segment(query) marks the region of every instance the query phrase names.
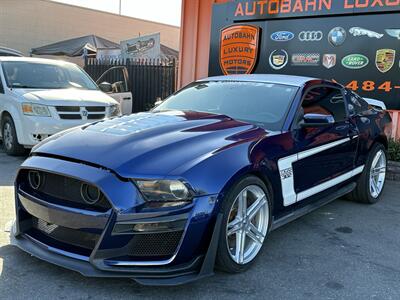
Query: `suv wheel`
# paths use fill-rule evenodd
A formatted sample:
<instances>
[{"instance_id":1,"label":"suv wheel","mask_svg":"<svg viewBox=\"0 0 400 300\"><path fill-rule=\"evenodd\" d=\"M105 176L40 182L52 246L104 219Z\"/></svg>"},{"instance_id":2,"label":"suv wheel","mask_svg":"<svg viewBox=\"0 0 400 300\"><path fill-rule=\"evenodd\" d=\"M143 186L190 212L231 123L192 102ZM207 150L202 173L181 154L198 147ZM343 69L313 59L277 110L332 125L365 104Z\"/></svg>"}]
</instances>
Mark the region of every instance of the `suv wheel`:
<instances>
[{"instance_id":1,"label":"suv wheel","mask_svg":"<svg viewBox=\"0 0 400 300\"><path fill-rule=\"evenodd\" d=\"M3 120L1 125L2 135L3 144L5 152L9 155L15 156L22 155L26 152L23 146L18 143L16 131L14 123L11 117L9 116L5 116Z\"/></svg>"}]
</instances>

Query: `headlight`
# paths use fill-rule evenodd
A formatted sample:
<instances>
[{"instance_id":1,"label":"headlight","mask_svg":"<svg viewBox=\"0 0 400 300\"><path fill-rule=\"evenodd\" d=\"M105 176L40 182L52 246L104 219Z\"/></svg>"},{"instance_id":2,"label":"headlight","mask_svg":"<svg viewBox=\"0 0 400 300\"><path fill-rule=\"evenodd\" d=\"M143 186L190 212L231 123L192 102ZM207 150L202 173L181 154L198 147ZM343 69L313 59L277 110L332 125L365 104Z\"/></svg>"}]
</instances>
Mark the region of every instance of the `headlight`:
<instances>
[{"instance_id":1,"label":"headlight","mask_svg":"<svg viewBox=\"0 0 400 300\"><path fill-rule=\"evenodd\" d=\"M51 117L50 112L47 106L43 105L28 103L23 103L22 106L22 110L25 115L37 116L46 117Z\"/></svg>"},{"instance_id":2,"label":"headlight","mask_svg":"<svg viewBox=\"0 0 400 300\"><path fill-rule=\"evenodd\" d=\"M136 184L147 201L152 201L156 202L163 201L186 201L191 199L191 193L184 183L178 180L135 180Z\"/></svg>"},{"instance_id":3,"label":"headlight","mask_svg":"<svg viewBox=\"0 0 400 300\"><path fill-rule=\"evenodd\" d=\"M120 115L120 109L118 104L110 106L110 117L112 117Z\"/></svg>"}]
</instances>

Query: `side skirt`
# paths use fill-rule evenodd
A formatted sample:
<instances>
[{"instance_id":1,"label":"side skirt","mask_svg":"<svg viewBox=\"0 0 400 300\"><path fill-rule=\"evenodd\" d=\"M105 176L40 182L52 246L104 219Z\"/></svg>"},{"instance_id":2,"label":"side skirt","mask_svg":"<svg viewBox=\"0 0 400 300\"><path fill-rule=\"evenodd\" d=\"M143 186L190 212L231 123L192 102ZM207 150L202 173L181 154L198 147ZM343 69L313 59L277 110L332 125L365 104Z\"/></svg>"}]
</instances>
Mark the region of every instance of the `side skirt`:
<instances>
[{"instance_id":1,"label":"side skirt","mask_svg":"<svg viewBox=\"0 0 400 300\"><path fill-rule=\"evenodd\" d=\"M274 219L271 227L271 231L276 229L309 213L347 194L351 192L356 187L356 183L354 182L347 185L335 192L327 196L316 202L312 203L278 219Z\"/></svg>"}]
</instances>

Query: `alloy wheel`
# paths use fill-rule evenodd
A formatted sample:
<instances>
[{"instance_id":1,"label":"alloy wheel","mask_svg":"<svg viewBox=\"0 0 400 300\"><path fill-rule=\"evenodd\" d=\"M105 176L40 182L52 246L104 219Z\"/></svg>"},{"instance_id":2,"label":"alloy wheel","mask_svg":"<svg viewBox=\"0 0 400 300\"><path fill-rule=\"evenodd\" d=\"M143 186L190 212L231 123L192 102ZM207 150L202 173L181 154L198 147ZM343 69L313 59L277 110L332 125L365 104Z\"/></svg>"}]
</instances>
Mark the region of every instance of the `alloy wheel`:
<instances>
[{"instance_id":1,"label":"alloy wheel","mask_svg":"<svg viewBox=\"0 0 400 300\"><path fill-rule=\"evenodd\" d=\"M383 150L379 150L374 157L371 164L369 184L370 186L370 192L372 197L374 198L378 198L383 189L384 183L385 183L386 171L386 156L384 151Z\"/></svg>"},{"instance_id":2,"label":"alloy wheel","mask_svg":"<svg viewBox=\"0 0 400 300\"><path fill-rule=\"evenodd\" d=\"M3 140L5 148L8 150L12 149L13 145L13 135L12 128L10 123L6 122L4 125L3 132Z\"/></svg>"},{"instance_id":3,"label":"alloy wheel","mask_svg":"<svg viewBox=\"0 0 400 300\"><path fill-rule=\"evenodd\" d=\"M257 255L261 249L268 230L269 222L269 208L267 196L263 189L256 185L250 185L243 189L237 196L231 208L228 219L226 229L226 235L228 251L232 259L238 264L246 264L252 261Z\"/></svg>"}]
</instances>

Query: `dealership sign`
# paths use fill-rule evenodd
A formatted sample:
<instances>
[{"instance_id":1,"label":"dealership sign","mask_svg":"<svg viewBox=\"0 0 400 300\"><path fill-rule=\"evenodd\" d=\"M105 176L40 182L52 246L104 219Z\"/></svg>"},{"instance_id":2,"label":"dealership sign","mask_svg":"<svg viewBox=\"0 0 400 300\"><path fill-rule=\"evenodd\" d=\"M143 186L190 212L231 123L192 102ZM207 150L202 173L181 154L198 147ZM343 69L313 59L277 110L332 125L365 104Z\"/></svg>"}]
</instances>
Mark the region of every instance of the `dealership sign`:
<instances>
[{"instance_id":1,"label":"dealership sign","mask_svg":"<svg viewBox=\"0 0 400 300\"><path fill-rule=\"evenodd\" d=\"M221 30L220 39L220 60L219 62L222 70L225 75L232 74L248 74L252 72L257 60L258 54L260 29L258 27L249 25L233 25Z\"/></svg>"},{"instance_id":2,"label":"dealership sign","mask_svg":"<svg viewBox=\"0 0 400 300\"><path fill-rule=\"evenodd\" d=\"M233 0L214 4L213 9L209 63L209 76L235 74L276 74L306 76L334 80L351 90L365 97L382 100L389 109L400 109L400 55L400 0L255 0Z\"/></svg>"},{"instance_id":3,"label":"dealership sign","mask_svg":"<svg viewBox=\"0 0 400 300\"><path fill-rule=\"evenodd\" d=\"M341 1L335 0L252 0L240 1L236 0L229 3L228 15L234 20L246 20L269 19L294 17L311 16L311 15L318 16L338 14L356 14L361 13L389 11L398 10L400 6L400 0L343 0Z\"/></svg>"}]
</instances>

